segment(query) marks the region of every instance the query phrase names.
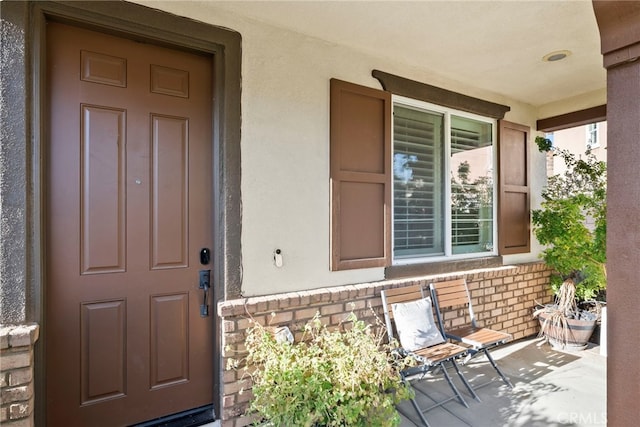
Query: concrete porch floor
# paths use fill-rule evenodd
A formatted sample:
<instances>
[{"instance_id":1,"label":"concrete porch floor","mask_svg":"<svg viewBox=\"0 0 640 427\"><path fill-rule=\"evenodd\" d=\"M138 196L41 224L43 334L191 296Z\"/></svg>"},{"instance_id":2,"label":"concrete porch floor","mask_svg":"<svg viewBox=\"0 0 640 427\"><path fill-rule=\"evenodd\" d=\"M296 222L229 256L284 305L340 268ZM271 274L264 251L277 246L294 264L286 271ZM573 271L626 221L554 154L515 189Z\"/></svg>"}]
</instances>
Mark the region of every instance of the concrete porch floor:
<instances>
[{"instance_id":1,"label":"concrete porch floor","mask_svg":"<svg viewBox=\"0 0 640 427\"><path fill-rule=\"evenodd\" d=\"M591 345L584 351L571 353L554 350L549 344L539 345L539 339L525 339L492 351L495 360L515 386L510 390L501 380L484 356L473 359L461 369L474 388L484 383L476 392L483 402L478 402L471 397L451 367L450 374L469 405L467 409L456 400L451 400L440 407L435 408L424 414L431 427L447 426L498 427L502 426L517 427L550 427L569 426L573 427L606 426L606 357L601 355L599 346ZM413 382L414 386L427 392L430 398L441 400L451 396L452 392L441 373ZM401 427L413 427L422 425L411 403L407 401L398 405L402 418ZM418 403L423 407L430 407L434 402L420 392L416 392Z\"/></svg>"}]
</instances>

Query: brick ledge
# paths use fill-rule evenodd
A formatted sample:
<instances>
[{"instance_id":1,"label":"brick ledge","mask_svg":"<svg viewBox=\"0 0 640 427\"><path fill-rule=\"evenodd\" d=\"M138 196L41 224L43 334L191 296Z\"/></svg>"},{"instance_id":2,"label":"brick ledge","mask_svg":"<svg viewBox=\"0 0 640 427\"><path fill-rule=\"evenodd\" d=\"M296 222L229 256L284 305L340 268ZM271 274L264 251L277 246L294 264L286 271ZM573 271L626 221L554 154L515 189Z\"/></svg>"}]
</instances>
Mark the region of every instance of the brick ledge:
<instances>
[{"instance_id":1,"label":"brick ledge","mask_svg":"<svg viewBox=\"0 0 640 427\"><path fill-rule=\"evenodd\" d=\"M34 323L28 323L30 324L18 325L0 325L0 349L6 349L16 347L31 346L39 339L39 325Z\"/></svg>"},{"instance_id":2,"label":"brick ledge","mask_svg":"<svg viewBox=\"0 0 640 427\"><path fill-rule=\"evenodd\" d=\"M547 269L543 262L534 262L530 263L494 267L440 274L410 277L384 280L374 282L335 286L317 289L242 298L218 302L218 315L222 317L237 316L248 313L275 311L293 306L336 302L379 294L382 289L408 285L414 283L420 283L466 277L470 281L478 277L489 278L494 278L506 276L512 274L514 270L521 270L525 273Z\"/></svg>"}]
</instances>

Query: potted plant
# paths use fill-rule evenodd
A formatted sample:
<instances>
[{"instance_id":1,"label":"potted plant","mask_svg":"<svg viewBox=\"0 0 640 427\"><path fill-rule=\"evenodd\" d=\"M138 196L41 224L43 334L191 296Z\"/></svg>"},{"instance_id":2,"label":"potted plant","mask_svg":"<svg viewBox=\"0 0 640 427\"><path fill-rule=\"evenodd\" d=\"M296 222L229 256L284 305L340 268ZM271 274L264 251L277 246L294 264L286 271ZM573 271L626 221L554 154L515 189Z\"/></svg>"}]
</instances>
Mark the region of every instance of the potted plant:
<instances>
[{"instance_id":1,"label":"potted plant","mask_svg":"<svg viewBox=\"0 0 640 427\"><path fill-rule=\"evenodd\" d=\"M298 342L282 338L282 334L256 323L250 328L245 342L248 353L246 364L253 383L250 410L257 413L269 426L397 426L401 420L394 405L409 397L411 392L407 385L403 383L399 374L403 361L395 358L387 345L382 344L384 331L376 333L352 313L347 320L348 324L332 330L322 323L318 315L305 325L302 337Z\"/></svg>"},{"instance_id":2,"label":"potted plant","mask_svg":"<svg viewBox=\"0 0 640 427\"><path fill-rule=\"evenodd\" d=\"M582 159L565 150L553 149L550 139L537 137L536 142L541 152L550 152L564 160L566 167L565 173L552 176L542 194L543 200L541 208L531 212L535 235L540 243L547 246L541 255L547 265L557 272L550 280L555 294L555 303L544 306L535 311L534 315L541 319L541 333L562 347L573 346L584 347L598 319L599 304L588 304L598 298L603 298L606 290L606 163L597 160L588 149Z\"/></svg>"}]
</instances>

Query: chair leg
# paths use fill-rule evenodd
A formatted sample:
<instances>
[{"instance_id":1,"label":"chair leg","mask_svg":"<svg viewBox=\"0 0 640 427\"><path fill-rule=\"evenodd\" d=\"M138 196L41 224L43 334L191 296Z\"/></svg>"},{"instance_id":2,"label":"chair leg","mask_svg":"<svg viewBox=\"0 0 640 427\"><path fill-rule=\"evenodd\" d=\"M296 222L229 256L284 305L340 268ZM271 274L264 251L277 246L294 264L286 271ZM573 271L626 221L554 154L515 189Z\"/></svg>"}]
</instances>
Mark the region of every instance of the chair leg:
<instances>
[{"instance_id":1,"label":"chair leg","mask_svg":"<svg viewBox=\"0 0 640 427\"><path fill-rule=\"evenodd\" d=\"M469 406L462 396L450 377L446 368L444 365L444 362L441 363L443 373L448 383L462 405L463 405L467 408L469 408ZM454 365L457 369L457 367L452 359L451 361Z\"/></svg>"},{"instance_id":2,"label":"chair leg","mask_svg":"<svg viewBox=\"0 0 640 427\"><path fill-rule=\"evenodd\" d=\"M490 353L487 349L484 349L484 352L490 362L495 370L496 370L501 377L504 382L511 388L515 388L514 387L513 385L502 371L495 362Z\"/></svg>"},{"instance_id":3,"label":"chair leg","mask_svg":"<svg viewBox=\"0 0 640 427\"><path fill-rule=\"evenodd\" d=\"M418 405L415 399L414 395L410 400L420 419L425 427L430 427L430 426L425 417L422 411ZM411 387L410 382L406 379L404 375L402 375L402 381L410 387Z\"/></svg>"},{"instance_id":4,"label":"chair leg","mask_svg":"<svg viewBox=\"0 0 640 427\"><path fill-rule=\"evenodd\" d=\"M481 402L481 400L462 373L459 368L455 360L452 360L452 363L457 373L461 380L473 397L475 399L480 402Z\"/></svg>"}]
</instances>

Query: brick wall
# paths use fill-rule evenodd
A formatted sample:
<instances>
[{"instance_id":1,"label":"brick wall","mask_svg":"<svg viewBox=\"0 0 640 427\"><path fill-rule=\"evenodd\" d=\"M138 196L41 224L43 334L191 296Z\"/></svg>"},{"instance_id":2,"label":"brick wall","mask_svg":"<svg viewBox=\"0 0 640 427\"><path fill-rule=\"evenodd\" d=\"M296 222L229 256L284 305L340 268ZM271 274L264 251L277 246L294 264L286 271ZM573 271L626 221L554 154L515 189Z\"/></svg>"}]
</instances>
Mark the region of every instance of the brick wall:
<instances>
[{"instance_id":1,"label":"brick wall","mask_svg":"<svg viewBox=\"0 0 640 427\"><path fill-rule=\"evenodd\" d=\"M246 414L251 396L249 378L243 378L242 369L227 368L227 360L241 360L245 350L244 345L245 330L251 325L251 319L264 325L287 326L298 335L303 325L319 311L323 321L331 325L337 325L353 311L360 320L374 324L376 315L382 316L380 291L387 288L400 287L420 283L426 286L431 282L463 277L467 280L477 320L481 325L511 333L515 340L538 334L538 322L531 316L536 302L547 303L553 299L549 284L551 272L542 262L451 274L384 281L267 296L225 301L219 305L218 312L222 319L223 331L223 402L222 415L223 427L240 427L248 425L254 421L252 417ZM445 324L454 325L463 321L458 312L445 313Z\"/></svg>"},{"instance_id":2,"label":"brick wall","mask_svg":"<svg viewBox=\"0 0 640 427\"><path fill-rule=\"evenodd\" d=\"M12 427L30 427L34 425L33 411L34 405L33 358L33 346L38 339L39 329L37 325L20 325L18 326L2 326L0 330L0 375L1 395L0 422L3 426Z\"/></svg>"}]
</instances>

